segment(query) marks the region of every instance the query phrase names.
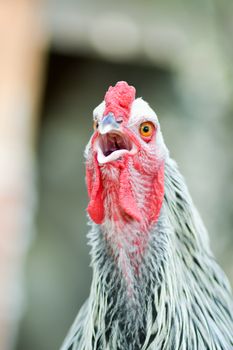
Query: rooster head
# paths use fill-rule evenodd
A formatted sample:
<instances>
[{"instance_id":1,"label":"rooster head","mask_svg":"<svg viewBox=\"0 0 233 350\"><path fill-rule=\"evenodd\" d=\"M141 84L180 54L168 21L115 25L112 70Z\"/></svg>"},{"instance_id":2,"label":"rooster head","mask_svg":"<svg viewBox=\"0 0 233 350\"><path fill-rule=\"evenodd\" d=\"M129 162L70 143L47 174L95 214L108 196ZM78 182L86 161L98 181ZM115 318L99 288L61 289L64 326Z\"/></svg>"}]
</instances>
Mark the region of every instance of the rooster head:
<instances>
[{"instance_id":1,"label":"rooster head","mask_svg":"<svg viewBox=\"0 0 233 350\"><path fill-rule=\"evenodd\" d=\"M90 200L87 210L92 220L97 224L101 224L106 220L125 223L135 221L145 228L158 219L164 196L164 164L167 153L167 149L163 141L159 123L156 114L142 98L135 98L135 88L122 81L109 88L102 103L94 109L93 115L94 123L94 132L87 146L85 154L87 159L86 168L87 187Z\"/></svg>"}]
</instances>

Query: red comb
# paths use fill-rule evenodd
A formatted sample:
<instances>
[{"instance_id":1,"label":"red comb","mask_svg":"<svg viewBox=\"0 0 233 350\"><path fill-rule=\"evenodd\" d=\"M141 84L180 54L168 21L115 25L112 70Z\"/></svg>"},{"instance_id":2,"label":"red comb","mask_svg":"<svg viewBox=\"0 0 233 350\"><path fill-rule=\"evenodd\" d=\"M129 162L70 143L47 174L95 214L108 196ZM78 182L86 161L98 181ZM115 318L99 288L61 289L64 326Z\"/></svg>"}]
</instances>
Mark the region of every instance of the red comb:
<instances>
[{"instance_id":1,"label":"red comb","mask_svg":"<svg viewBox=\"0 0 233 350\"><path fill-rule=\"evenodd\" d=\"M125 122L129 117L130 109L132 104L135 99L135 95L136 91L134 87L133 86L129 86L125 81L119 81L114 87L110 86L105 96L105 100L106 108L105 106L104 116L108 114L109 113L113 113L115 117L122 117Z\"/></svg>"}]
</instances>

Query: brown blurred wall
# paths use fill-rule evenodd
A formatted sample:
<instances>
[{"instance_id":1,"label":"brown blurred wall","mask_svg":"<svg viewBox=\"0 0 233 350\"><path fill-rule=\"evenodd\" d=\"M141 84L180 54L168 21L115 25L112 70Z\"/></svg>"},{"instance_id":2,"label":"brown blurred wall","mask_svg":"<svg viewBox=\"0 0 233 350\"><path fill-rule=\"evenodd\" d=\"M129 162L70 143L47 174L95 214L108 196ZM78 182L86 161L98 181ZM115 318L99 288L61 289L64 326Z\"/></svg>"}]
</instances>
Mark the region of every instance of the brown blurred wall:
<instances>
[{"instance_id":1,"label":"brown blurred wall","mask_svg":"<svg viewBox=\"0 0 233 350\"><path fill-rule=\"evenodd\" d=\"M22 268L26 251L30 237L31 228L30 224L33 211L34 190L33 192L33 145L35 117L39 99L41 83L41 74L43 66L44 38L41 28L38 4L32 0L13 0L9 1L0 1L0 128L0 253L0 350L8 350L13 346L14 338L17 328L17 322L20 316L22 307L22 293L21 289L22 277Z\"/></svg>"}]
</instances>

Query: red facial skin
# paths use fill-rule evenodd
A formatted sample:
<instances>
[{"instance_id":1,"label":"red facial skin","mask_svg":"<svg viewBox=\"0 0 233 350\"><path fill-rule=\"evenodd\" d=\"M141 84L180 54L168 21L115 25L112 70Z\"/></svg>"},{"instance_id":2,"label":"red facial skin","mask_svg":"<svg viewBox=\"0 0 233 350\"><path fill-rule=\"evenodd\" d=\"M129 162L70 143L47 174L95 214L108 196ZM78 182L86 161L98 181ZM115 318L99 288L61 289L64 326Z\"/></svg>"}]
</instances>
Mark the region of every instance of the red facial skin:
<instances>
[{"instance_id":1,"label":"red facial skin","mask_svg":"<svg viewBox=\"0 0 233 350\"><path fill-rule=\"evenodd\" d=\"M164 195L164 166L163 162L158 166L155 159L153 165L148 164L148 168L144 166L142 159L143 157L143 153L141 145L136 135L127 128L123 126L122 130L132 141L137 146L138 152L134 155L124 155L121 159L113 161L103 165L98 164L96 151L94 149L95 142L98 137L98 131L95 132L92 138L91 147L93 158L91 164L87 163L86 174L88 193L90 200L87 210L94 223L101 224L105 218L104 207L104 199L103 187L114 190L111 184L111 179L104 179L104 185L101 173L101 168L109 168L114 167L119 169L119 176L117 188L118 194L114 197L119 199L115 202L116 207L119 206L118 212L121 212L123 220L125 220L124 213L128 215L131 219L140 222L144 222L143 218L147 218L148 225L154 222L158 219ZM129 171L129 159L133 165L135 170L143 176L151 177L151 181L148 185L151 187L149 204L144 214L144 210L138 208L131 184L131 175ZM146 143L152 142L156 135L151 136L153 137L147 138L142 137ZM108 217L116 221L117 221L116 213L108 213ZM109 192L110 197L113 193ZM152 161L149 158L149 163Z\"/></svg>"}]
</instances>

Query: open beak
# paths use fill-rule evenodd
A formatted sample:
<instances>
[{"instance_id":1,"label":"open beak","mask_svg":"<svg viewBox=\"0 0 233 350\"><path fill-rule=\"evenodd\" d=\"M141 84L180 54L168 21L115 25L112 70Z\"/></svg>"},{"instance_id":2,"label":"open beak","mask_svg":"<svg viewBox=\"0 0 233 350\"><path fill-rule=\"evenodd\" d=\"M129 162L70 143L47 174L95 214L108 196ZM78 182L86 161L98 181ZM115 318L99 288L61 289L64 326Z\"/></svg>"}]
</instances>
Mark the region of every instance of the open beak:
<instances>
[{"instance_id":1,"label":"open beak","mask_svg":"<svg viewBox=\"0 0 233 350\"><path fill-rule=\"evenodd\" d=\"M120 158L125 154L129 154L134 155L137 151L136 145L132 142L129 136L123 132L121 126L116 121L113 115L111 113L106 116L103 119L99 124L98 132L99 130L99 135L96 141L97 159L100 164L103 164L114 161Z\"/></svg>"}]
</instances>

